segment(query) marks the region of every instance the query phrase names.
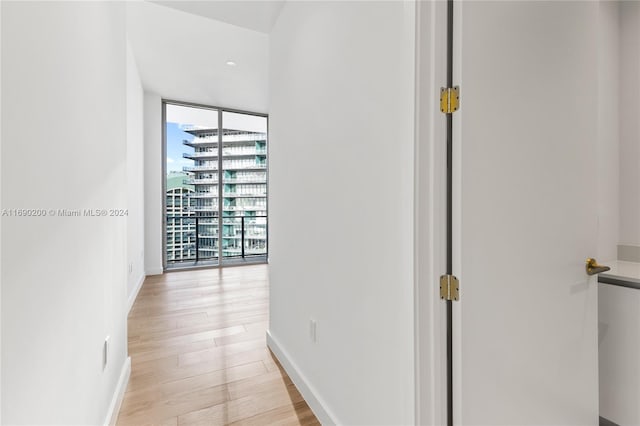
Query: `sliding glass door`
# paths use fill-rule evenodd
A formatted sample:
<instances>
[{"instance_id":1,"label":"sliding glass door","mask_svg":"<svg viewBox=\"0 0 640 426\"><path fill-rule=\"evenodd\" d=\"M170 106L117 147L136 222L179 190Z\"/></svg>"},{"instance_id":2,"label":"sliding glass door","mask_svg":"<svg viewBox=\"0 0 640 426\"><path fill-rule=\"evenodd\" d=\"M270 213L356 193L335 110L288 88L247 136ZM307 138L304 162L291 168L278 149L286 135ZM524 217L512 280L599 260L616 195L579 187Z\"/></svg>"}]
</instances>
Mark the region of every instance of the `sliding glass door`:
<instances>
[{"instance_id":1,"label":"sliding glass door","mask_svg":"<svg viewBox=\"0 0 640 426\"><path fill-rule=\"evenodd\" d=\"M267 116L171 102L164 102L166 169L165 190L166 194L165 215L165 264L166 268L267 261Z\"/></svg>"}]
</instances>

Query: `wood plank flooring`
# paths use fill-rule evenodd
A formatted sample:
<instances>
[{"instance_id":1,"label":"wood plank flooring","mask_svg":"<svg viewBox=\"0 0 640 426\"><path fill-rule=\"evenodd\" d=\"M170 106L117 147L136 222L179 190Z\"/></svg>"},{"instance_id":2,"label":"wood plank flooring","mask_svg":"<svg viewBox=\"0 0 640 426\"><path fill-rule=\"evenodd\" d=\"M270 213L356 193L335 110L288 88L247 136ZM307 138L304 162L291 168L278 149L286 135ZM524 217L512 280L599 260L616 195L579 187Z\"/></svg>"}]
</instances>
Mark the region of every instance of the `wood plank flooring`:
<instances>
[{"instance_id":1,"label":"wood plank flooring","mask_svg":"<svg viewBox=\"0 0 640 426\"><path fill-rule=\"evenodd\" d=\"M228 268L174 272L147 278L129 315L128 328L129 353L132 361L131 377L117 421L117 425L271 425L320 425L287 375L266 346L265 334L268 322L268 277L266 264Z\"/></svg>"}]
</instances>

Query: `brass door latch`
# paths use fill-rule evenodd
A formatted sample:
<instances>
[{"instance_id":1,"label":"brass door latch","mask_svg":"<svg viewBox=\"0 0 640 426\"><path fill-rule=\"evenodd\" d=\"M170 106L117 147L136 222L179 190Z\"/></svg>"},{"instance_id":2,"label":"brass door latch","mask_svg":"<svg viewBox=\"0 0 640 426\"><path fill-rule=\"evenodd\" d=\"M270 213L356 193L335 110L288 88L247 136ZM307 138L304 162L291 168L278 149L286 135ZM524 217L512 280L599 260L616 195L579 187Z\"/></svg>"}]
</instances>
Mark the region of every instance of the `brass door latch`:
<instances>
[{"instance_id":1,"label":"brass door latch","mask_svg":"<svg viewBox=\"0 0 640 426\"><path fill-rule=\"evenodd\" d=\"M590 276L598 274L604 272L609 271L611 268L607 266L601 265L597 263L596 259L592 258L588 258L586 261L586 273Z\"/></svg>"}]
</instances>

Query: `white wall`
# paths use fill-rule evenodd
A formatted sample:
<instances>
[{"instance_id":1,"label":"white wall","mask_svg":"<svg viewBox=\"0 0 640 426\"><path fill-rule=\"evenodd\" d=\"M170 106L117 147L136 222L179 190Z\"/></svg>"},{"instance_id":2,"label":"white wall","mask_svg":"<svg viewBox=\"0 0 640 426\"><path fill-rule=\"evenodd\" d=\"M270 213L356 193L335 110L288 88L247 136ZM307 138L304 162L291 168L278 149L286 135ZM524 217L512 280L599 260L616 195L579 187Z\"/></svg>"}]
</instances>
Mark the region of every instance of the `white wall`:
<instances>
[{"instance_id":1,"label":"white wall","mask_svg":"<svg viewBox=\"0 0 640 426\"><path fill-rule=\"evenodd\" d=\"M2 206L8 209L99 209L126 208L126 73L125 18L123 4L107 2L2 2ZM126 219L114 217L2 217L2 420L4 424L100 424L104 422L122 369L126 362ZM108 334L110 338L109 362L104 372L102 366L103 341Z\"/></svg>"},{"instance_id":2,"label":"white wall","mask_svg":"<svg viewBox=\"0 0 640 426\"><path fill-rule=\"evenodd\" d=\"M2 245L0 242L0 424L2 424L2 373L2 338L1 334L2 326L2 300L1 296L2 292ZM0 53L0 100L2 97L2 56ZM2 139L2 107L1 109L2 102L0 101L0 143ZM0 7L0 47L2 44L2 33L1 29L2 25L2 7ZM3 209L2 198L0 195L0 211ZM2 234L2 222L0 219L0 237ZM2 186L2 175L0 172L0 189ZM1 155L1 148L0 151L0 171L2 166Z\"/></svg>"},{"instance_id":3,"label":"white wall","mask_svg":"<svg viewBox=\"0 0 640 426\"><path fill-rule=\"evenodd\" d=\"M144 196L144 138L144 95L133 53L128 42L127 45L127 193L127 204L128 208L127 225L127 248L128 282L127 288L128 308L132 305L145 277L144 250Z\"/></svg>"},{"instance_id":4,"label":"white wall","mask_svg":"<svg viewBox=\"0 0 640 426\"><path fill-rule=\"evenodd\" d=\"M140 74L145 90L158 94L163 98L245 110L263 113L267 111L267 99L268 35L211 19L198 16L144 1L129 1L127 7L128 35L135 53ZM225 64L229 59L238 63L234 68Z\"/></svg>"},{"instance_id":5,"label":"white wall","mask_svg":"<svg viewBox=\"0 0 640 426\"><path fill-rule=\"evenodd\" d=\"M311 393L332 419L340 424L410 424L414 422L413 309L413 164L415 4L411 2L287 2L271 35L270 52L270 333L272 346L287 357L287 365L294 365ZM309 337L309 318L317 320L317 343L312 343Z\"/></svg>"},{"instance_id":6,"label":"white wall","mask_svg":"<svg viewBox=\"0 0 640 426\"><path fill-rule=\"evenodd\" d=\"M622 1L620 5L620 85L621 89L620 94L620 239L620 244L627 245L640 246L640 97L640 42L640 3L633 1Z\"/></svg>"},{"instance_id":7,"label":"white wall","mask_svg":"<svg viewBox=\"0 0 640 426\"><path fill-rule=\"evenodd\" d=\"M162 251L163 231L163 221L164 201L162 191L162 107L162 102L160 96L154 93L144 92L144 231L145 271L147 275L154 275L163 273L163 255Z\"/></svg>"},{"instance_id":8,"label":"white wall","mask_svg":"<svg viewBox=\"0 0 640 426\"><path fill-rule=\"evenodd\" d=\"M598 211L598 251L595 255L598 260L605 262L617 259L617 246L619 242L619 160L619 83L619 30L618 7L617 2L601 1L599 5L598 72L598 121L597 165L598 183L597 193Z\"/></svg>"}]
</instances>

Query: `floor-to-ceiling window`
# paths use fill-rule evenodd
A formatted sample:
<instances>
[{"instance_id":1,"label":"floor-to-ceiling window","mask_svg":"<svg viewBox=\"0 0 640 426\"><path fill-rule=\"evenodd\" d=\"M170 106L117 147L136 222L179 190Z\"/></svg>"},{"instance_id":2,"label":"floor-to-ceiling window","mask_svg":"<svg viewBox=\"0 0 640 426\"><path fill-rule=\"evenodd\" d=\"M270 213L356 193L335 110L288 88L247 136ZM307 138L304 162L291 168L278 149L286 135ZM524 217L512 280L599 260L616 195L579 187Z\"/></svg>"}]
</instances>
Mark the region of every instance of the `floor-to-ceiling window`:
<instances>
[{"instance_id":1,"label":"floor-to-ceiling window","mask_svg":"<svg viewBox=\"0 0 640 426\"><path fill-rule=\"evenodd\" d=\"M166 268L267 261L267 116L258 114L166 101L164 105L165 149L165 262Z\"/></svg>"}]
</instances>

